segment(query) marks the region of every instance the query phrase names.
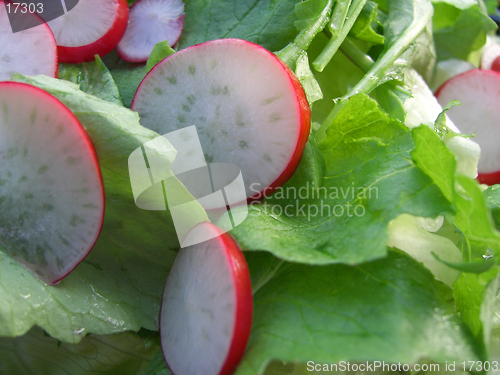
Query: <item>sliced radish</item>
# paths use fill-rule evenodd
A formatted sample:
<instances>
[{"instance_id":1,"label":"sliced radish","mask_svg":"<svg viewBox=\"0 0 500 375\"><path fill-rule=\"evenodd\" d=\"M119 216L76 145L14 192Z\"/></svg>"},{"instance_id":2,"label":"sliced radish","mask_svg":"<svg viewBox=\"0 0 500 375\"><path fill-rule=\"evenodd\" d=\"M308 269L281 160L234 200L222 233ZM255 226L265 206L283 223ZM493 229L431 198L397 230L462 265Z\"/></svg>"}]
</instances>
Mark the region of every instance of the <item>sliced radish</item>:
<instances>
[{"instance_id":1,"label":"sliced radish","mask_svg":"<svg viewBox=\"0 0 500 375\"><path fill-rule=\"evenodd\" d=\"M480 65L481 69L488 70L493 70L500 73L500 44L493 43L486 46L483 52L481 59Z\"/></svg>"},{"instance_id":2,"label":"sliced radish","mask_svg":"<svg viewBox=\"0 0 500 375\"><path fill-rule=\"evenodd\" d=\"M96 241L101 229L104 213L104 190L95 150L85 130L70 110L54 97L42 90L26 84L11 82L0 82L0 242L11 255L46 283L55 284L73 270L89 252Z\"/></svg>"},{"instance_id":3,"label":"sliced radish","mask_svg":"<svg viewBox=\"0 0 500 375\"><path fill-rule=\"evenodd\" d=\"M476 133L474 140L481 148L481 155L478 166L478 181L489 185L500 183L500 149L497 144L500 137L500 120L498 116L498 104L500 100L500 74L490 70L481 70L475 69L453 77L441 86L436 93L439 103L443 106L447 105L452 99L461 101L461 106L450 109L447 113L450 118L463 133L468 134Z\"/></svg>"},{"instance_id":4,"label":"sliced radish","mask_svg":"<svg viewBox=\"0 0 500 375\"><path fill-rule=\"evenodd\" d=\"M10 22L4 2L0 0L0 81L9 80L12 75L17 72L28 75L35 75L42 74L53 77L57 76L58 67L57 46L53 35L47 24L43 23L38 26L14 33L10 25ZM21 18L16 18L16 22L25 22L30 23L34 19L33 23L38 23L39 16L33 14L26 14ZM24 28L20 25L20 29Z\"/></svg>"},{"instance_id":5,"label":"sliced radish","mask_svg":"<svg viewBox=\"0 0 500 375\"><path fill-rule=\"evenodd\" d=\"M162 134L168 133L187 126L196 125L207 163L233 163L241 169L248 199L259 198L264 190L266 195L285 183L293 174L300 161L310 131L310 109L301 85L291 70L280 61L274 54L255 44L237 39L225 39L207 42L187 48L168 57L153 68L140 84L132 104L132 109L138 112L141 118L141 124Z\"/></svg>"},{"instance_id":6,"label":"sliced radish","mask_svg":"<svg viewBox=\"0 0 500 375\"><path fill-rule=\"evenodd\" d=\"M162 350L168 366L175 375L226 375L232 373L242 357L251 331L253 303L250 275L246 261L236 242L228 235L212 224L205 222L195 227L190 234L212 239L189 247L181 248L170 271L163 296L160 318L160 330Z\"/></svg>"},{"instance_id":7,"label":"sliced radish","mask_svg":"<svg viewBox=\"0 0 500 375\"><path fill-rule=\"evenodd\" d=\"M118 54L125 60L132 62L146 62L156 44L163 41L167 41L171 47L176 44L181 35L184 23L184 3L180 0L139 0L130 8L129 23L125 33L117 48Z\"/></svg>"},{"instance_id":8,"label":"sliced radish","mask_svg":"<svg viewBox=\"0 0 500 375\"><path fill-rule=\"evenodd\" d=\"M96 54L101 57L110 52L116 47L123 35L127 26L129 12L128 5L126 0L80 0L72 9L62 16L53 20L48 23L54 34L57 43L60 61L64 63L79 63L89 61L93 61Z\"/></svg>"}]
</instances>

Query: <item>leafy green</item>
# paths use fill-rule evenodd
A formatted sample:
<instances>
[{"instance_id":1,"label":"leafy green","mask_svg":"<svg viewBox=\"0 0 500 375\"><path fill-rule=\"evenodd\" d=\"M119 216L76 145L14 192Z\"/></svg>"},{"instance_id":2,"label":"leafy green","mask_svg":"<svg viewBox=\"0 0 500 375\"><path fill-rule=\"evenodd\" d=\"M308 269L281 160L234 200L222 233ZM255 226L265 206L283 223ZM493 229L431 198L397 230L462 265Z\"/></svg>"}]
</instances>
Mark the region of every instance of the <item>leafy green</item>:
<instances>
[{"instance_id":1,"label":"leafy green","mask_svg":"<svg viewBox=\"0 0 500 375\"><path fill-rule=\"evenodd\" d=\"M307 0L297 4L295 8L298 20L295 25L299 28L300 31L296 38L275 54L293 69L297 60L308 48L318 33L324 29L330 17L331 10L333 5L333 0Z\"/></svg>"},{"instance_id":2,"label":"leafy green","mask_svg":"<svg viewBox=\"0 0 500 375\"><path fill-rule=\"evenodd\" d=\"M353 0L348 10L346 20L344 24L337 37L332 37L327 44L323 50L313 63L314 69L320 72L323 71L326 66L331 60L334 55L338 50L350 31L353 27L355 22L366 4L366 0Z\"/></svg>"},{"instance_id":3,"label":"leafy green","mask_svg":"<svg viewBox=\"0 0 500 375\"><path fill-rule=\"evenodd\" d=\"M358 93L368 94L377 87L386 82L396 79L403 80L403 69L410 65L413 56L420 57L421 44L415 43L419 36L426 33L433 11L432 6L428 0L387 0L384 4L388 11L388 15L384 22L384 35L386 39L383 52L374 63L358 65L368 65L362 68L366 74L343 96L337 102L335 106L326 117L317 133L317 139L322 139L325 131L331 124L337 114L345 103L347 98ZM395 112L400 114L402 103L396 102L397 107ZM348 54L349 58L355 61L359 60L354 55Z\"/></svg>"},{"instance_id":4,"label":"leafy green","mask_svg":"<svg viewBox=\"0 0 500 375\"><path fill-rule=\"evenodd\" d=\"M488 14L492 15L497 13L498 7L499 7L498 0L484 0L485 6L486 4Z\"/></svg>"},{"instance_id":5,"label":"leafy green","mask_svg":"<svg viewBox=\"0 0 500 375\"><path fill-rule=\"evenodd\" d=\"M495 263L494 264L494 259L491 258L487 259L483 259L470 262L466 262L456 263L448 262L440 258L433 252L434 257L439 261L445 264L449 267L465 273L470 273L479 274L487 271L493 267Z\"/></svg>"},{"instance_id":6,"label":"leafy green","mask_svg":"<svg viewBox=\"0 0 500 375\"><path fill-rule=\"evenodd\" d=\"M323 94L323 99L315 102L312 113L312 120L321 123L325 120L332 108L332 104L334 99L341 97L347 94L351 88L364 76L364 72L360 68L354 64L342 53L336 53L333 57L329 64L325 68L322 72L314 72L314 75L320 86ZM327 37L321 32L311 44L307 52L311 60L316 59L328 41ZM342 74L337 73L342 71Z\"/></svg>"},{"instance_id":7,"label":"leafy green","mask_svg":"<svg viewBox=\"0 0 500 375\"><path fill-rule=\"evenodd\" d=\"M401 121L405 121L406 113L404 105L407 100L411 97L411 92L403 86L402 82L396 80L392 80L382 84L375 89L376 100L385 111L396 118Z\"/></svg>"},{"instance_id":8,"label":"leafy green","mask_svg":"<svg viewBox=\"0 0 500 375\"><path fill-rule=\"evenodd\" d=\"M14 339L0 338L0 373L5 374L28 375L95 375L99 374L142 375L159 347L158 336L152 341L130 332L103 336L93 335L83 338L81 342L77 344L57 343L55 339L51 338L38 328L34 328L25 335Z\"/></svg>"},{"instance_id":9,"label":"leafy green","mask_svg":"<svg viewBox=\"0 0 500 375\"><path fill-rule=\"evenodd\" d=\"M167 368L163 355L163 354L161 350L157 352L157 353L146 370L143 375L172 375L168 368Z\"/></svg>"},{"instance_id":10,"label":"leafy green","mask_svg":"<svg viewBox=\"0 0 500 375\"><path fill-rule=\"evenodd\" d=\"M145 64L139 64L127 62L121 59L115 51L103 57L103 61L109 69L119 90L124 106L130 108L135 93L140 83L147 73Z\"/></svg>"},{"instance_id":11,"label":"leafy green","mask_svg":"<svg viewBox=\"0 0 500 375\"><path fill-rule=\"evenodd\" d=\"M497 229L500 229L500 185L494 185L483 191L483 195L489 208L491 211Z\"/></svg>"},{"instance_id":12,"label":"leafy green","mask_svg":"<svg viewBox=\"0 0 500 375\"><path fill-rule=\"evenodd\" d=\"M3 303L0 312L0 336L17 336L26 332L35 324L41 326L52 336L63 341L78 342L85 333L105 334L130 330L138 330L141 326L153 330L157 329L155 320L163 286L179 245L169 211L148 211L137 208L131 189L128 165L128 158L133 151L147 142L157 138L158 134L139 125L137 114L123 107L84 93L75 84L43 76L31 77L15 75L14 80L35 85L53 94L71 109L86 128L93 140L98 155L106 191L106 213L102 232L91 254L57 288L46 286L1 252L0 273L2 299ZM163 161L167 172L175 156L175 151L168 141L164 140L156 150L158 159ZM184 212L186 220L202 221L207 220L205 211L195 203L191 212ZM191 196L175 178L169 178L167 183L179 193L174 199L189 200Z\"/></svg>"},{"instance_id":13,"label":"leafy green","mask_svg":"<svg viewBox=\"0 0 500 375\"><path fill-rule=\"evenodd\" d=\"M479 6L475 5L460 11L450 5L437 7L433 19L438 21L434 21L434 38L439 60L445 60L454 57L459 59L466 60L473 51L477 50L485 44L487 34L496 30L496 23L480 10Z\"/></svg>"},{"instance_id":14,"label":"leafy green","mask_svg":"<svg viewBox=\"0 0 500 375\"><path fill-rule=\"evenodd\" d=\"M322 266L311 266L292 264L284 268L254 295L254 318L253 329L246 353L235 375L259 374L272 359L303 362L332 363L347 361L383 360L387 363L410 363L423 356L439 361L484 358L484 353L473 349L476 343L445 302L442 295L434 285L432 275L419 264L410 258L399 253L389 252L387 259L377 261L354 267L344 265Z\"/></svg>"},{"instance_id":15,"label":"leafy green","mask_svg":"<svg viewBox=\"0 0 500 375\"><path fill-rule=\"evenodd\" d=\"M477 182L463 176L457 175L456 179L458 186L455 196L455 204L457 208L457 212L453 219L454 224L456 225L468 240L483 243L489 247L493 251L496 256L500 255L500 234L495 230L492 218Z\"/></svg>"},{"instance_id":16,"label":"leafy green","mask_svg":"<svg viewBox=\"0 0 500 375\"><path fill-rule=\"evenodd\" d=\"M405 252L424 265L427 269L431 271L436 279L441 281L451 287L459 275L458 271L448 266L448 263L457 263L461 261L462 257L460 251L452 240L429 231L423 228L417 217L407 214L403 214L389 223L389 238L387 246L396 248ZM434 256L438 256L445 261L437 261Z\"/></svg>"},{"instance_id":17,"label":"leafy green","mask_svg":"<svg viewBox=\"0 0 500 375\"><path fill-rule=\"evenodd\" d=\"M416 165L428 175L435 182L449 202L453 202L454 196L454 173L456 169L456 163L454 155L447 149L445 145L433 130L426 126L420 126L413 130L412 135L415 145L415 149L412 153L412 157Z\"/></svg>"},{"instance_id":18,"label":"leafy green","mask_svg":"<svg viewBox=\"0 0 500 375\"><path fill-rule=\"evenodd\" d=\"M383 35L380 35L374 28L374 24L375 27L380 26L377 17L378 4L372 1L367 1L358 17L357 18L351 30L350 31L350 35L356 38L370 43L379 44L384 44L385 39Z\"/></svg>"},{"instance_id":19,"label":"leafy green","mask_svg":"<svg viewBox=\"0 0 500 375\"><path fill-rule=\"evenodd\" d=\"M88 333L107 334L130 330L137 331L142 327L157 330L156 318L159 308L162 291L169 269L175 256L175 252L166 250L162 256L155 259L138 254L134 249L122 248L105 239L100 239L88 257L68 276L57 287L47 286L0 250L0 294L1 298L0 321L0 336L15 337L25 334L34 325L40 326L53 337L64 342L77 343Z\"/></svg>"},{"instance_id":20,"label":"leafy green","mask_svg":"<svg viewBox=\"0 0 500 375\"><path fill-rule=\"evenodd\" d=\"M301 84L303 88L310 106L315 102L319 100L323 99L323 94L319 84L312 72L309 65L309 61L307 53L303 51L299 56L296 63L295 73Z\"/></svg>"},{"instance_id":21,"label":"leafy green","mask_svg":"<svg viewBox=\"0 0 500 375\"><path fill-rule=\"evenodd\" d=\"M384 52L375 63L360 82L350 91L353 93L361 92L368 93L374 88L392 77L397 79L400 69L405 66L402 61L400 64L395 64L402 54L409 49L412 44L422 32L424 32L432 17L433 9L430 3L425 0L387 0L388 16L385 21L384 26L384 35L386 39Z\"/></svg>"},{"instance_id":22,"label":"leafy green","mask_svg":"<svg viewBox=\"0 0 500 375\"><path fill-rule=\"evenodd\" d=\"M122 106L123 104L121 100L119 91L115 83L111 74L100 58L96 56L95 62L91 62L73 65L65 64L60 64L59 71L59 79L66 80L78 84L81 90L91 95L94 95L99 98Z\"/></svg>"},{"instance_id":23,"label":"leafy green","mask_svg":"<svg viewBox=\"0 0 500 375\"><path fill-rule=\"evenodd\" d=\"M492 318L494 310L496 295L499 285L498 268L496 267L484 273L480 274L462 273L459 278L455 283L453 292L457 309L462 319L469 328L472 333L485 349L487 353L490 341L492 326Z\"/></svg>"},{"instance_id":24,"label":"leafy green","mask_svg":"<svg viewBox=\"0 0 500 375\"><path fill-rule=\"evenodd\" d=\"M153 49L147 62L146 67L146 71L148 72L158 63L175 52L169 45L168 41L163 41L156 44Z\"/></svg>"},{"instance_id":25,"label":"leafy green","mask_svg":"<svg viewBox=\"0 0 500 375\"><path fill-rule=\"evenodd\" d=\"M296 0L247 0L235 2L229 2L221 0L214 0L209 2L202 0L184 0L186 17L182 34L178 44L180 49L209 40L227 38L241 38L259 44L272 51L281 50L297 33L294 24L296 20L295 7Z\"/></svg>"},{"instance_id":26,"label":"leafy green","mask_svg":"<svg viewBox=\"0 0 500 375\"><path fill-rule=\"evenodd\" d=\"M359 94L349 100L327 132L327 138L318 145L326 163L325 173L320 185L310 180L293 181L261 204L254 204L249 207L249 217L231 232L245 250L266 250L283 259L306 263L332 263L336 262L357 263L385 256L388 236L387 223L404 212L427 217L434 217L444 212L452 212L450 204L438 187L426 174L412 163L410 154L414 148L411 133L399 122L386 115L375 102L364 95ZM222 219L221 226L228 224ZM301 164L298 173L305 167Z\"/></svg>"}]
</instances>

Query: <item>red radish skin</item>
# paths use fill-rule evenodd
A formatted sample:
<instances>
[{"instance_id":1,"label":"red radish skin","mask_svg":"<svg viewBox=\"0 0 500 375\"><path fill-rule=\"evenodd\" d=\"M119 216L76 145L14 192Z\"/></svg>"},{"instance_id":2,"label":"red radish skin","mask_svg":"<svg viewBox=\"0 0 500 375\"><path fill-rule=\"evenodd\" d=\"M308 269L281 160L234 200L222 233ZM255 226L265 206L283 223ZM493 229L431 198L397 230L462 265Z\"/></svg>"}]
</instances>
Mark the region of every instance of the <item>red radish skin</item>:
<instances>
[{"instance_id":1,"label":"red radish skin","mask_svg":"<svg viewBox=\"0 0 500 375\"><path fill-rule=\"evenodd\" d=\"M233 337L227 358L219 375L228 375L232 373L239 363L244 353L251 331L252 323L253 301L251 279L246 260L241 250L234 239L227 233L220 234L225 247L229 249L233 275L236 285L240 285L240 289L236 311L236 319Z\"/></svg>"},{"instance_id":2,"label":"red radish skin","mask_svg":"<svg viewBox=\"0 0 500 375\"><path fill-rule=\"evenodd\" d=\"M241 57L238 61L238 55L247 54L260 62L255 69L261 69L266 73L272 69L273 75L265 78L258 76L247 78L247 73L237 77L235 81L243 81L245 85L259 88L258 96L274 96L275 85L280 84L284 91L277 94L278 99L287 94L286 103L295 103L288 109L287 116L294 117L286 123L286 132L294 136L293 147L287 148L286 161L281 162L278 173L274 173L273 177L265 175L266 181L257 183L258 179L253 176L258 168L262 168L264 162L251 169L249 161L245 170L245 163L249 158L238 159L238 148L227 149L228 156L206 162L229 162L238 165L241 169L246 186L248 202L264 198L283 185L294 173L301 159L309 135L311 112L302 86L291 70L272 53L258 45L238 39L223 39L202 43L182 50L168 57L153 68L140 84L132 103L132 109L138 112L142 119L141 124L162 134L182 128L175 120L165 124L165 118L175 119L180 107L185 107L179 103L178 107L171 104L170 97L162 105L153 90L167 92L169 83L165 77L167 68L169 73L174 69L188 69L189 61L201 65L201 69L210 70L209 64L215 63L215 58L209 63L210 55L223 56L220 54L236 55L235 60L230 63L244 70L241 64L246 64ZM254 135L265 155L274 153L274 147L262 140L274 125L270 120L253 123L252 133L261 133L260 137ZM239 131L236 125L235 115L225 112L232 102L230 98L220 106L216 101L209 104L210 94L199 94L206 103L206 108L222 107L221 117L228 116L227 124L227 128L219 131ZM188 97L193 92L200 92L201 80L199 85L183 82L183 87L188 87L185 93ZM265 112L266 108L244 108L251 117ZM198 125L195 118L187 118L185 126ZM239 93L238 101L249 103L244 98L245 92ZM210 145L204 144L202 139L203 151L210 153ZM204 80L209 80L213 77L206 73ZM276 135L276 143L283 141ZM269 168L274 168L275 164L269 164ZM283 113L277 113L277 117L283 116ZM250 187L254 181L257 186ZM180 73L190 77L184 71Z\"/></svg>"},{"instance_id":3,"label":"red radish skin","mask_svg":"<svg viewBox=\"0 0 500 375\"><path fill-rule=\"evenodd\" d=\"M276 57L284 67L288 73L297 94L297 100L299 104L301 123L302 124L296 148L286 170L267 188L247 199L249 202L261 200L269 196L274 192L285 184L293 175L301 161L304 149L307 142L310 131L311 117L311 113L309 104L302 86L292 70L284 63Z\"/></svg>"},{"instance_id":4,"label":"red radish skin","mask_svg":"<svg viewBox=\"0 0 500 375\"><path fill-rule=\"evenodd\" d=\"M56 33L56 41L58 44L59 61L65 63L80 63L94 61L95 55L104 56L113 50L117 46L124 34L127 26L129 15L129 8L126 0L105 0L112 1L117 5L114 22L106 33L93 42L85 45L74 45L68 46L59 41L58 37L59 33ZM76 5L68 14L79 11L79 4L87 0L80 0L80 3ZM80 25L69 25L66 27L77 28L85 28L85 22ZM62 22L58 19L49 22L49 26L53 27L56 22ZM64 35L64 26L60 31L61 35ZM87 16L92 18L92 13ZM64 18L64 16L58 18Z\"/></svg>"},{"instance_id":5,"label":"red radish skin","mask_svg":"<svg viewBox=\"0 0 500 375\"><path fill-rule=\"evenodd\" d=\"M139 0L131 6L129 14L129 23L124 35L116 49L121 58L127 61L135 63L146 62L154 47L158 42L167 41L171 47L177 43L182 33L184 22L184 5L181 0Z\"/></svg>"},{"instance_id":6,"label":"red radish skin","mask_svg":"<svg viewBox=\"0 0 500 375\"><path fill-rule=\"evenodd\" d=\"M492 185L499 184L500 182L500 171L496 172L490 173L478 173L478 178L477 176L478 181L482 184L485 184L490 186Z\"/></svg>"},{"instance_id":7,"label":"red radish skin","mask_svg":"<svg viewBox=\"0 0 500 375\"><path fill-rule=\"evenodd\" d=\"M34 75L43 74L48 76L57 78L58 74L58 57L56 41L52 32L46 23L42 23L36 27L14 33L12 32L4 1L0 0L0 81L9 80L11 75L15 72L28 75ZM26 14L26 17L33 17L40 18L37 14ZM21 52L18 51L22 45Z\"/></svg>"},{"instance_id":8,"label":"red radish skin","mask_svg":"<svg viewBox=\"0 0 500 375\"><path fill-rule=\"evenodd\" d=\"M491 66L491 70L495 71L500 73L500 56L498 56L493 62Z\"/></svg>"},{"instance_id":9,"label":"red radish skin","mask_svg":"<svg viewBox=\"0 0 500 375\"><path fill-rule=\"evenodd\" d=\"M478 143L481 148L481 156L478 167L478 181L485 184L491 185L500 183L500 149L498 149L498 140L500 136L500 121L498 121L497 107L500 100L500 73L490 70L484 70L474 69L455 76L443 84L436 92L437 101L443 106L447 105L451 100L457 100L461 102L461 106L450 109L447 113L450 118L464 134L476 134L474 141Z\"/></svg>"},{"instance_id":10,"label":"red radish skin","mask_svg":"<svg viewBox=\"0 0 500 375\"><path fill-rule=\"evenodd\" d=\"M220 251L225 261L220 260L217 265L225 264L229 269L232 280L235 304L234 315L234 323L231 330L231 337L228 353L222 353L220 370L206 369L205 375L228 375L233 372L243 356L251 332L253 305L252 287L250 275L245 257L234 239L228 233L224 233L217 227L209 222L199 223L195 230L204 226L203 230L219 236L212 239L212 244L206 253L203 249L203 244L195 245L191 247L182 248L180 252L193 251L192 257L203 257L197 259L200 268L206 264L213 264L215 263L204 262L206 254L216 251ZM168 338L164 336L162 321L169 318L174 319L171 315L166 316L166 296L170 288L175 288L179 285L171 278L176 277L177 267L183 267L186 263L183 258L180 262L177 258L172 268L174 277L169 275L164 292L159 322L163 353L166 362L173 374L178 375L195 375L188 371L190 365L186 363L172 362L180 358L176 357L170 357L168 346L165 342ZM196 275L206 271L198 269L183 268L182 271L191 271L182 280L182 285L188 285L196 280ZM200 360L199 357L192 357L193 353L187 353L186 361L193 361ZM216 270L210 270L209 274L220 275ZM187 305L192 309L199 308L200 306ZM202 279L195 282L205 284ZM201 363L200 368L205 364ZM189 315L185 313L183 317ZM177 304L174 300L173 305Z\"/></svg>"},{"instance_id":11,"label":"red radish skin","mask_svg":"<svg viewBox=\"0 0 500 375\"><path fill-rule=\"evenodd\" d=\"M0 101L6 97L2 93L8 92L8 100L13 100L17 97L27 100L29 104L25 106L26 113L35 116L43 115L45 119L44 127L49 132L53 132L56 126L46 122L54 117L64 127L57 130L58 135L68 133L71 138L71 151L68 147L61 149L70 151L61 157L80 157L86 159L82 162L92 170L84 176L72 176L71 169L77 169L81 162L69 163L68 169L57 168L58 174L65 176L52 189L60 190L54 195L58 200L67 191L71 199L71 189L76 189L69 180L92 180L84 188L95 186L95 190L91 191L97 195L90 201L85 197L85 203L91 203L93 207L89 210L95 210L90 217L84 212L82 217L89 221L94 217L94 222L78 228L81 232L70 234L81 238L83 232L87 230L91 233L91 237L83 247L77 249L73 246L67 245L69 250L78 254L73 256L61 270L59 265L55 266L58 270L49 275L42 275L38 272L40 265L24 263L27 268L43 281L49 284L55 285L72 272L90 252L94 246L101 232L104 218L105 202L104 186L97 156L94 146L87 132L72 112L59 100L41 89L22 83L10 82L0 82ZM44 229L43 233L33 230L35 240L47 232L47 236L53 237L68 234L62 231L66 222L59 225L49 225L40 223ZM36 154L41 149L46 149L47 144L37 146L30 142L31 147L25 149L28 154L32 153ZM2 120L0 117L0 133L5 132L9 135L8 122L2 124ZM73 214L78 211L71 211L74 205L80 202L72 200L70 204L66 199L63 204L70 205L66 208ZM35 190L40 191L47 187L41 185L40 180L32 179L38 182ZM44 214L32 211L31 215L44 219ZM15 108L10 108L3 105L4 116ZM8 159L2 168L9 169ZM0 141L0 162L2 158L1 142ZM53 114L52 116L42 113L45 111ZM35 106L36 102L41 103L39 108ZM34 210L36 205L32 205L29 210ZM32 141L28 135L25 141ZM58 145L54 149L58 150L62 147ZM8 243L4 244L9 252ZM36 132L32 125L31 132ZM1 128L7 123L7 128ZM35 203L42 203L41 199ZM76 148L80 152L74 152ZM61 163L57 164L61 168ZM12 170L20 169L16 167ZM23 186L19 186L20 191ZM23 263L22 259L17 259Z\"/></svg>"}]
</instances>

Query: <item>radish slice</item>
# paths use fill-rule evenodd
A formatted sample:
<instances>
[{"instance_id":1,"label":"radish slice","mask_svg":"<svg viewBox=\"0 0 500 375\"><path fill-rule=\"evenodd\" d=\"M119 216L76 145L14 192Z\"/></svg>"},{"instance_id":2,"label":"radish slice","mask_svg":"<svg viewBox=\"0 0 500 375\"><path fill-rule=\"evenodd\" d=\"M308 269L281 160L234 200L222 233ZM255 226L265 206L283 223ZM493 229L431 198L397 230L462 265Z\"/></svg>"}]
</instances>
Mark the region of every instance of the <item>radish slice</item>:
<instances>
[{"instance_id":1,"label":"radish slice","mask_svg":"<svg viewBox=\"0 0 500 375\"><path fill-rule=\"evenodd\" d=\"M483 52L480 63L481 69L488 70L492 70L500 72L500 44L493 43L486 46Z\"/></svg>"},{"instance_id":2,"label":"radish slice","mask_svg":"<svg viewBox=\"0 0 500 375\"><path fill-rule=\"evenodd\" d=\"M176 44L181 35L184 23L184 3L180 0L139 0L130 8L129 23L125 33L117 48L118 54L125 60L132 62L146 62L155 45L162 41L167 41L171 47Z\"/></svg>"},{"instance_id":3,"label":"radish slice","mask_svg":"<svg viewBox=\"0 0 500 375\"><path fill-rule=\"evenodd\" d=\"M263 197L263 190L268 195L276 188L283 185L293 174L300 161L310 131L310 110L303 89L291 70L282 63L274 54L255 44L237 39L225 39L207 42L187 48L168 57L154 67L142 81L133 100L132 109L139 113L142 125L160 133L165 134L187 126L196 125L207 163L233 163L241 169L248 199Z\"/></svg>"},{"instance_id":4,"label":"radish slice","mask_svg":"<svg viewBox=\"0 0 500 375\"><path fill-rule=\"evenodd\" d=\"M500 100L500 74L490 70L481 70L475 69L456 76L452 78L442 85L436 93L439 103L443 106L447 105L452 99L461 101L461 106L452 108L447 113L450 118L463 133L468 134L476 133L474 140L481 148L481 156L478 166L478 179L481 183L492 184L500 183L500 149L497 144L500 137L500 121L498 115L498 104Z\"/></svg>"},{"instance_id":5,"label":"radish slice","mask_svg":"<svg viewBox=\"0 0 500 375\"><path fill-rule=\"evenodd\" d=\"M68 108L55 98L41 89L25 84L13 82L0 82L0 242L11 255L46 283L54 284L70 273L87 255L96 241L101 229L104 213L104 190L97 158L93 145L85 130Z\"/></svg>"},{"instance_id":6,"label":"radish slice","mask_svg":"<svg viewBox=\"0 0 500 375\"><path fill-rule=\"evenodd\" d=\"M53 77L57 77L58 66L57 47L53 34L47 24L43 23L38 26L14 33L10 25L10 22L4 2L0 0L0 81L9 80L13 73L20 73L28 75L35 75L42 74ZM26 14L23 17L15 20L20 22L24 21L31 23L29 18L40 18L34 14ZM34 24L39 23L35 19Z\"/></svg>"},{"instance_id":7,"label":"radish slice","mask_svg":"<svg viewBox=\"0 0 500 375\"><path fill-rule=\"evenodd\" d=\"M188 247L181 248L170 271L163 296L160 318L160 330L162 350L168 366L175 375L226 375L232 373L243 355L251 330L253 302L250 274L243 254L234 240L211 223L204 222L193 228L192 235L197 236L201 235L213 239Z\"/></svg>"},{"instance_id":8,"label":"radish slice","mask_svg":"<svg viewBox=\"0 0 500 375\"><path fill-rule=\"evenodd\" d=\"M60 61L64 63L79 63L94 60L96 54L101 57L110 52L116 47L123 35L127 26L128 18L128 5L126 0L80 0L72 9L62 16L53 20L48 23L54 34L57 43Z\"/></svg>"}]
</instances>

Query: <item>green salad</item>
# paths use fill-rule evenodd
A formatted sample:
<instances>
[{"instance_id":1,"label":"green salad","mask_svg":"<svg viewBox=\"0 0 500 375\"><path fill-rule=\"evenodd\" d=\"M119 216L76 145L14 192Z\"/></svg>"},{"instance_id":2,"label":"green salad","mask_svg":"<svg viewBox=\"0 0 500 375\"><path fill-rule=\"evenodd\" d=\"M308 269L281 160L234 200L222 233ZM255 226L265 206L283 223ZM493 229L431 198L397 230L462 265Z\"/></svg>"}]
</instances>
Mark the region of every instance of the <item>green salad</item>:
<instances>
[{"instance_id":1,"label":"green salad","mask_svg":"<svg viewBox=\"0 0 500 375\"><path fill-rule=\"evenodd\" d=\"M500 305L497 301L500 277L500 185L484 186L476 181L479 152L470 135L461 135L446 116L446 110L460 103L453 102L442 110L431 92L448 73L443 68L447 62L479 64L481 49L494 34L497 26L488 15L496 12L496 0L260 0L220 1L185 0L185 27L175 50L219 38L238 38L254 42L275 53L293 70L303 86L312 111L311 133L297 171L280 191L248 206L247 220L229 232L242 247L251 272L254 302L253 328L245 354L234 374L307 374L312 372L372 370L367 364L386 364L372 369L380 372L500 372ZM158 317L163 289L179 245L170 212L141 210L135 205L127 164L130 153L159 134L141 126L139 115L129 109L136 89L149 70L173 51L159 43L145 65L123 61L114 51L95 62L74 65L60 64L59 79L16 74L10 79L42 88L63 102L87 129L98 153L106 194L106 212L102 232L90 255L56 287L46 285L0 250L0 375L37 375L82 374L170 375L159 348ZM194 204L185 217L207 218L202 207ZM165 165L171 165L176 155L173 146L162 155ZM229 216L221 216L219 226L227 224Z\"/></svg>"}]
</instances>

